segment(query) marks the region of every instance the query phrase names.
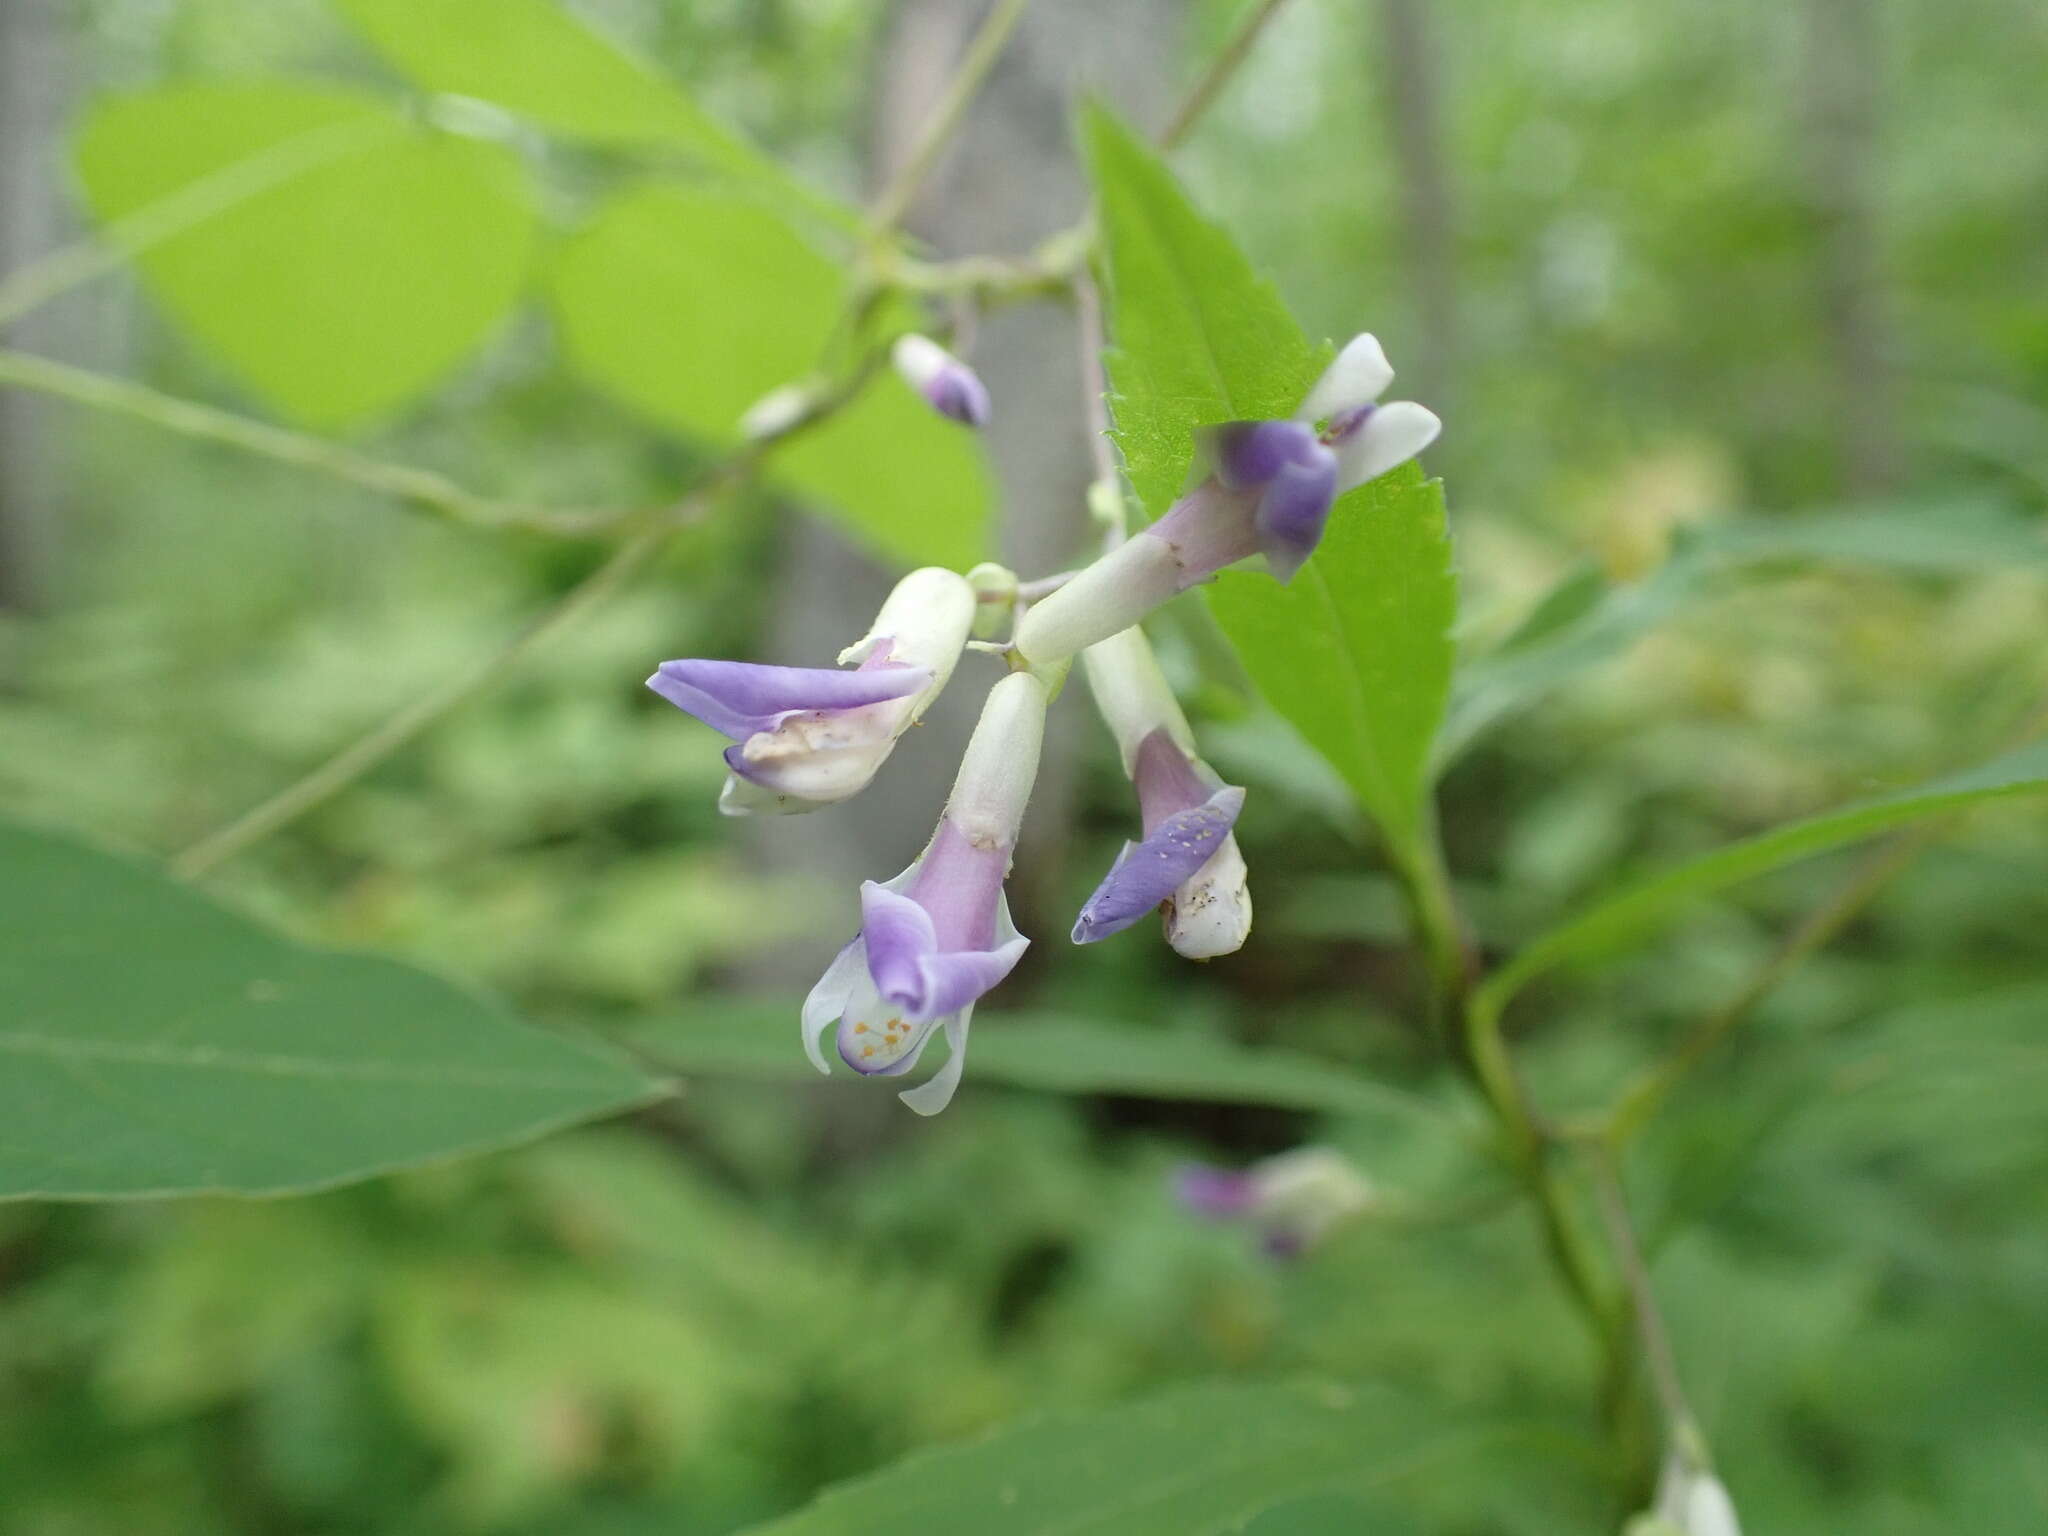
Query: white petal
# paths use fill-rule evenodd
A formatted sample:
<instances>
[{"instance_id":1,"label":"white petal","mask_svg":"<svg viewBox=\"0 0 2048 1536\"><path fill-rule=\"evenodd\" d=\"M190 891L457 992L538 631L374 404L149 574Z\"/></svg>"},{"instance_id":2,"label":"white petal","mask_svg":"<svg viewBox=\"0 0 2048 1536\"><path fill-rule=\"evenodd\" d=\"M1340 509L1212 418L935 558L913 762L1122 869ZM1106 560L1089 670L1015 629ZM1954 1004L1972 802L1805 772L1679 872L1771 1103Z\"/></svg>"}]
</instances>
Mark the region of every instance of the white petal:
<instances>
[{"instance_id":1,"label":"white petal","mask_svg":"<svg viewBox=\"0 0 2048 1536\"><path fill-rule=\"evenodd\" d=\"M718 809L723 816L744 817L760 814L778 815L803 813L818 809L826 802L780 793L729 772L718 801Z\"/></svg>"},{"instance_id":2,"label":"white petal","mask_svg":"<svg viewBox=\"0 0 2048 1536\"><path fill-rule=\"evenodd\" d=\"M1740 1536L1740 1529L1732 1501L1720 1481L1710 1474L1701 1474L1691 1486L1682 1527L1687 1536Z\"/></svg>"},{"instance_id":3,"label":"white petal","mask_svg":"<svg viewBox=\"0 0 2048 1536\"><path fill-rule=\"evenodd\" d=\"M912 387L921 391L943 369L954 364L952 356L936 342L921 334L906 333L896 339L891 351L892 362L899 373Z\"/></svg>"},{"instance_id":4,"label":"white petal","mask_svg":"<svg viewBox=\"0 0 2048 1536\"><path fill-rule=\"evenodd\" d=\"M1442 424L1437 416L1421 405L1406 401L1390 403L1375 410L1347 441L1338 446L1338 489L1340 494L1381 475L1418 454L1439 436Z\"/></svg>"},{"instance_id":5,"label":"white petal","mask_svg":"<svg viewBox=\"0 0 2048 1536\"><path fill-rule=\"evenodd\" d=\"M943 1023L950 1054L938 1072L926 1083L898 1094L899 1099L916 1113L925 1116L936 1115L949 1105L962 1078L969 1024L974 1010L971 1004L958 1013L947 1017Z\"/></svg>"},{"instance_id":6,"label":"white petal","mask_svg":"<svg viewBox=\"0 0 2048 1536\"><path fill-rule=\"evenodd\" d=\"M801 1010L801 1035L804 1049L810 1061L821 1073L829 1075L830 1069L819 1045L821 1034L835 1027L844 1012L856 985L866 974L865 947L857 936L835 958L807 996Z\"/></svg>"},{"instance_id":7,"label":"white petal","mask_svg":"<svg viewBox=\"0 0 2048 1536\"><path fill-rule=\"evenodd\" d=\"M1163 922L1168 944L1186 959L1205 960L1233 953L1244 945L1252 923L1252 908L1247 885L1247 868L1233 836L1229 836L1210 859L1175 890Z\"/></svg>"},{"instance_id":8,"label":"white petal","mask_svg":"<svg viewBox=\"0 0 2048 1536\"><path fill-rule=\"evenodd\" d=\"M1394 378L1394 372L1375 336L1364 332L1350 341L1310 390L1295 415L1298 420L1314 422L1377 400Z\"/></svg>"}]
</instances>

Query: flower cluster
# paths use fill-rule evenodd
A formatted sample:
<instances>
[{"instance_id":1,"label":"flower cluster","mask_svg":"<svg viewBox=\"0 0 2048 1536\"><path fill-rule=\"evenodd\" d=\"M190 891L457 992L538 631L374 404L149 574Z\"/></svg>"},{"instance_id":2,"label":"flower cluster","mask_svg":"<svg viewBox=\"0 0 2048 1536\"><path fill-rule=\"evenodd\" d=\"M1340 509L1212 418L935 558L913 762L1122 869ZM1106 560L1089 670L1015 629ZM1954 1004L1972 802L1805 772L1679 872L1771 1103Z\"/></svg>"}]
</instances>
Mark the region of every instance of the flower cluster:
<instances>
[{"instance_id":1,"label":"flower cluster","mask_svg":"<svg viewBox=\"0 0 2048 1536\"><path fill-rule=\"evenodd\" d=\"M1373 337L1350 342L1288 420L1226 423L1201 431L1190 489L1158 522L1062 582L1023 584L1001 567L915 570L897 585L863 638L839 654L840 670L698 659L663 662L647 685L730 740L720 809L731 815L808 812L858 795L947 684L972 636L990 636L1005 615L1016 615L1010 643L995 647L1011 668L990 690L944 809L923 852L894 879L861 886L861 930L839 953L802 1006L802 1046L820 1071L830 1070L821 1042L829 1032L840 1061L865 1076L909 1073L935 1033L946 1036L951 1054L937 1076L899 1096L922 1115L944 1109L960 1080L973 1007L1016 966L1028 943L1012 923L1003 887L1036 775L1047 710L1076 655L1136 793L1138 829L1076 917L1073 942L1096 943L1159 911L1170 947L1198 961L1231 954L1245 942L1252 921L1246 867L1232 832L1246 795L1203 762L1188 723L1139 625L1156 607L1226 566L1257 561L1284 582L1311 556L1338 495L1410 458L1436 437L1438 420L1419 405L1377 402L1393 375ZM904 336L892 354L899 371L937 412L971 427L989 420L988 392L967 366L925 337Z\"/></svg>"}]
</instances>

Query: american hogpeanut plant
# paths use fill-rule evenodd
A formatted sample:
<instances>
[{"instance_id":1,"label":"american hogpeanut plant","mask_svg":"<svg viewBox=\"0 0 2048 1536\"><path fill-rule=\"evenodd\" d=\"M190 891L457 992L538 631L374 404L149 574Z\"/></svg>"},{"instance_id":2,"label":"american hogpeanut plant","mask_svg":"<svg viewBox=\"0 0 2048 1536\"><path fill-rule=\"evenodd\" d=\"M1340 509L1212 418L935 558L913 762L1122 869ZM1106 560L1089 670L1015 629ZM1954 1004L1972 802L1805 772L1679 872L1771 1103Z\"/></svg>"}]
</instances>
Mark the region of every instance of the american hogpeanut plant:
<instances>
[{"instance_id":1,"label":"american hogpeanut plant","mask_svg":"<svg viewBox=\"0 0 2048 1536\"><path fill-rule=\"evenodd\" d=\"M1586 1324L1588 1436L1556 1454L1634 1536L1734 1536L1745 1468L1718 1468L1637 1238L1638 1138L1772 985L1871 895L1855 882L1791 936L1757 981L1592 1111L1541 1103L1504 1025L1532 981L1655 938L1664 921L1732 884L1815 853L2048 784L2042 743L1756 835L1619 885L1512 944L1468 921L1438 835L1435 779L1473 736L1653 621L1655 605L1627 586L1563 591L1467 678L1455 677L1453 518L1417 459L1460 423L1398 397L1374 295L1361 291L1341 345L1312 342L1225 230L1196 209L1166 159L1250 52L1279 0L1260 0L1156 140L1094 106L1075 125L1092 204L1079 222L1027 254L931 260L901 224L1025 7L998 0L901 166L865 211L821 196L547 0L340 0L340 9L409 94L275 79L173 86L111 99L91 112L78 140L78 183L102 234L0 282L0 324L127 263L171 319L281 422L261 420L21 351L0 351L0 381L399 500L473 529L602 547L559 600L488 655L155 868L26 826L1 827L0 1197L52 1200L303 1192L659 1101L670 1085L608 1044L516 1023L499 1004L396 961L310 949L219 907L195 888L365 775L619 591L674 539L756 483L824 510L902 575L864 633L805 667L663 654L683 645L644 635L650 689L727 740L719 808L730 817L847 815L944 689L979 696L979 718L921 851L836 897L842 947L820 976L784 977L787 1012L765 1049L834 1077L819 1093L874 1092L839 1072L886 1079L922 1121L888 1119L898 1137L940 1137L975 1117L969 1022L1035 942L1075 969L1105 963L1090 946L1163 943L1186 961L1232 967L1261 942L1253 901L1294 900L1288 872L1249 864L1237 835L1247 800L1303 778L1210 766L1309 761L1371 831L1358 857L1400 893L1418 1025L1459 1096L1455 1150L1500 1204L1520 1207L1562 1299ZM1455 1529L1548 1532L1540 1443L1421 1407L1383 1382L1220 1382L1022 1425L831 1491L776 1533L1307 1531L1302 1510L1341 1508L1315 1530L1407 1530L1433 1484L1476 1485ZM604 510L500 499L325 434L380 419L445 375L501 324L530 282L541 283L564 365L579 383L694 447L694 478L660 505ZM1009 405L972 367L977 314L1030 301L1075 317L1074 392L1092 423L1087 545L1054 573L977 563L985 471L976 435ZM1060 934L1020 932L1005 895L1051 712L1086 696L1129 781L1128 837ZM1257 1050L1037 1033L1028 1053L1002 1050L1005 1016L984 1013L977 1071L1028 1083L1335 1108L1394 1093L1359 1067L1270 1061ZM1240 1223L1292 1277L1347 1223L1417 1220L1416 1203L1332 1146L1310 1137L1265 1157L1180 1169L1177 1216ZM1260 747L1208 755L1180 695L1193 669L1155 652L1165 611L1222 655ZM537 264L542 208L597 201ZM834 1296L879 1337L894 1337L858 1275ZM591 191L618 155L632 174Z\"/></svg>"}]
</instances>

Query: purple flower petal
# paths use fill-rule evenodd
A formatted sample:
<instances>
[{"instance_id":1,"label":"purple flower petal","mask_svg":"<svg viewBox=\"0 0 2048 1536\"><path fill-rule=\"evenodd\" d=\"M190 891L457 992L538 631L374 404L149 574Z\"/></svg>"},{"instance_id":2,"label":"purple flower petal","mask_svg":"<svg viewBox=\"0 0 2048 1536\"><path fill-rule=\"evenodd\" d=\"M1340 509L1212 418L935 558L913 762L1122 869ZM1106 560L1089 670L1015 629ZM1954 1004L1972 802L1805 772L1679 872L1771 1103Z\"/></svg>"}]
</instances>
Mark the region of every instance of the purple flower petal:
<instances>
[{"instance_id":1,"label":"purple flower petal","mask_svg":"<svg viewBox=\"0 0 2048 1536\"><path fill-rule=\"evenodd\" d=\"M774 727L795 713L848 709L909 697L928 685L933 674L926 668L890 664L851 672L825 668L799 668L717 660L689 659L664 662L646 685L672 703L738 743Z\"/></svg>"},{"instance_id":2,"label":"purple flower petal","mask_svg":"<svg viewBox=\"0 0 2048 1536\"><path fill-rule=\"evenodd\" d=\"M991 401L986 387L972 370L957 364L939 370L921 389L925 399L939 413L961 424L978 428L986 425L991 415Z\"/></svg>"},{"instance_id":3,"label":"purple flower petal","mask_svg":"<svg viewBox=\"0 0 2048 1536\"><path fill-rule=\"evenodd\" d=\"M1165 901L1215 854L1237 819L1244 801L1244 789L1224 785L1199 806L1167 816L1139 844L1127 842L1105 879L1081 910L1071 935L1076 944L1092 943L1127 928Z\"/></svg>"},{"instance_id":4,"label":"purple flower petal","mask_svg":"<svg viewBox=\"0 0 2048 1536\"><path fill-rule=\"evenodd\" d=\"M1321 447L1312 427L1296 421L1240 421L1201 430L1197 437L1198 451L1211 466L1217 479L1227 488L1238 489L1264 486L1289 465L1313 463Z\"/></svg>"},{"instance_id":5,"label":"purple flower petal","mask_svg":"<svg viewBox=\"0 0 2048 1536\"><path fill-rule=\"evenodd\" d=\"M870 881L862 885L863 937L867 950L869 973L881 997L913 1021L923 1023L965 1008L1007 976L1029 943L1021 937L994 949L939 950L931 914L917 902Z\"/></svg>"},{"instance_id":6,"label":"purple flower petal","mask_svg":"<svg viewBox=\"0 0 2048 1536\"><path fill-rule=\"evenodd\" d=\"M1273 575L1283 583L1289 582L1311 555L1321 538L1334 500L1338 469L1336 455L1318 445L1316 461L1285 465L1272 480L1261 499L1254 520L1257 539Z\"/></svg>"},{"instance_id":7,"label":"purple flower petal","mask_svg":"<svg viewBox=\"0 0 2048 1536\"><path fill-rule=\"evenodd\" d=\"M1230 1219L1248 1214L1256 1205L1258 1194L1257 1181L1248 1173L1202 1164L1187 1164L1176 1171L1175 1192L1180 1203L1193 1213L1213 1219Z\"/></svg>"}]
</instances>

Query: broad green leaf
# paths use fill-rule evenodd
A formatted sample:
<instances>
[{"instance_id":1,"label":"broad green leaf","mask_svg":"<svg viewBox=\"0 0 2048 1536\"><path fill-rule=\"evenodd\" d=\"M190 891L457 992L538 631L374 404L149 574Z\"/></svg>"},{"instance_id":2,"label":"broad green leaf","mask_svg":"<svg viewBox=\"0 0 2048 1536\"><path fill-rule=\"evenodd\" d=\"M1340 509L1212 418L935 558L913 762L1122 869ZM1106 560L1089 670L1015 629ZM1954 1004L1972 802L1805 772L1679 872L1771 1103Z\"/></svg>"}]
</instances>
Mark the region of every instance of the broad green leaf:
<instances>
[{"instance_id":1,"label":"broad green leaf","mask_svg":"<svg viewBox=\"0 0 2048 1536\"><path fill-rule=\"evenodd\" d=\"M1347 495L1335 506L1322 547L1289 587L1261 575L1227 573L1207 592L1212 609L1260 691L1343 776L1366 810L1400 843L1413 842L1426 812L1429 748L1446 705L1453 655L1449 632L1456 598L1441 488L1411 464ZM1291 415L1328 354L1307 341L1270 284L1258 276L1227 234L1196 211L1158 157L1107 115L1096 111L1087 120L1087 142L1097 195L1114 348L1108 360L1115 433L1134 489L1150 516L1162 513L1186 482L1196 427L1228 420Z\"/></svg>"},{"instance_id":2,"label":"broad green leaf","mask_svg":"<svg viewBox=\"0 0 2048 1536\"><path fill-rule=\"evenodd\" d=\"M969 1047L968 1080L1055 1092L1116 1094L1170 1100L1254 1104L1359 1116L1438 1113L1427 1100L1357 1076L1301 1053L1059 1017L979 1012ZM642 1021L630 1033L634 1044L679 1073L800 1082L818 1080L798 1044L796 1008L786 1003L739 1001L715 1004L695 1012Z\"/></svg>"},{"instance_id":3,"label":"broad green leaf","mask_svg":"<svg viewBox=\"0 0 2048 1536\"><path fill-rule=\"evenodd\" d=\"M1965 574L2018 567L2048 567L2048 541L2039 524L1987 504L1968 503L1869 507L1734 521L1682 534L1667 561L1637 583L1609 584L1590 560L1574 567L1505 642L1460 669L1437 751L1439 766L1449 763L1495 722L1529 705L1596 664L1611 659L1691 604L1725 591L1729 581L1757 568L1785 562L1872 565L1909 573Z\"/></svg>"},{"instance_id":4,"label":"broad green leaf","mask_svg":"<svg viewBox=\"0 0 2048 1536\"><path fill-rule=\"evenodd\" d=\"M271 405L310 426L333 428L361 423L401 407L449 373L506 319L523 286L535 233L531 192L517 158L501 147L410 125L372 97L324 86L251 83L179 85L102 101L87 117L77 143L78 174L94 214L115 221L297 140L362 126L364 146L224 207L217 215L143 249L137 258L146 286L179 323Z\"/></svg>"},{"instance_id":5,"label":"broad green leaf","mask_svg":"<svg viewBox=\"0 0 2048 1536\"><path fill-rule=\"evenodd\" d=\"M0 1198L79 1198L299 1191L504 1144L652 1098L660 1086L612 1054L519 1024L494 1003L426 973L382 958L310 950L256 926L157 872L44 832L0 825Z\"/></svg>"},{"instance_id":6,"label":"broad green leaf","mask_svg":"<svg viewBox=\"0 0 2048 1536\"><path fill-rule=\"evenodd\" d=\"M736 443L740 415L769 390L813 375L841 320L848 292L844 274L772 211L745 196L709 190L653 185L615 198L565 250L554 274L553 295L569 357L586 378L655 421L717 444ZM970 565L983 555L988 478L975 434L931 412L892 371L883 370L853 405L775 451L771 472L883 553L901 562Z\"/></svg>"},{"instance_id":7,"label":"broad green leaf","mask_svg":"<svg viewBox=\"0 0 2048 1536\"><path fill-rule=\"evenodd\" d=\"M706 113L666 77L563 10L554 0L336 0L385 59L422 89L490 101L558 133L602 144L673 145L718 170L755 184L790 192L806 206L845 221L853 215L796 182L783 169Z\"/></svg>"},{"instance_id":8,"label":"broad green leaf","mask_svg":"<svg viewBox=\"0 0 2048 1536\"><path fill-rule=\"evenodd\" d=\"M1835 810L1749 838L1633 883L1533 941L1479 990L1478 1005L1496 1011L1531 978L1568 961L1605 951L1642 933L1694 899L1797 860L1900 825L1996 799L2048 790L2048 740L2038 741L1992 761L1913 789Z\"/></svg>"},{"instance_id":9,"label":"broad green leaf","mask_svg":"<svg viewBox=\"0 0 2048 1536\"><path fill-rule=\"evenodd\" d=\"M830 1489L803 1511L753 1530L753 1536L909 1536L971 1532L978 1536L1206 1536L1240 1530L1264 1511L1320 1492L1367 1493L1445 1474L1486 1439L1470 1432L1446 1431L1434 1416L1390 1392L1297 1383L1293 1385L1205 1385L1174 1390L1134 1404L1025 1422L968 1444L918 1455L878 1474Z\"/></svg>"}]
</instances>

